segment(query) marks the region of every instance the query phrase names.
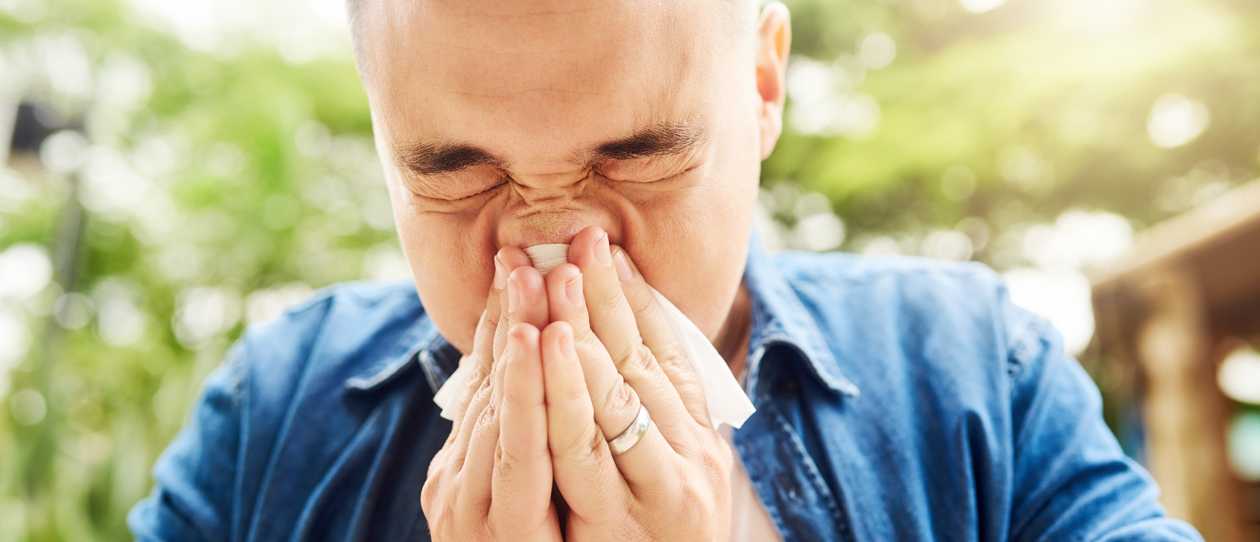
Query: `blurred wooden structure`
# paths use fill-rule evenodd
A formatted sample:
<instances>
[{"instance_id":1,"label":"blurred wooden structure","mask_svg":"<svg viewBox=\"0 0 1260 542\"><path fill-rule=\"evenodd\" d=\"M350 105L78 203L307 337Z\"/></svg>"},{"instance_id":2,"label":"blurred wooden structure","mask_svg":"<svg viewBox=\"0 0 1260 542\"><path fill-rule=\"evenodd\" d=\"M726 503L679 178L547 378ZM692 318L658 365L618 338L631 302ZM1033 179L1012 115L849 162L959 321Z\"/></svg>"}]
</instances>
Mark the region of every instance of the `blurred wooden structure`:
<instances>
[{"instance_id":1,"label":"blurred wooden structure","mask_svg":"<svg viewBox=\"0 0 1260 542\"><path fill-rule=\"evenodd\" d=\"M1093 299L1097 329L1092 349L1140 411L1147 464L1163 490L1161 499L1171 515L1193 523L1209 542L1260 541L1260 485L1243 483L1229 468L1225 436L1227 423L1234 407L1217 385L1217 368L1237 337L1260 337L1260 180L1241 186L1197 209L1154 226L1126 260L1093 281Z\"/></svg>"}]
</instances>

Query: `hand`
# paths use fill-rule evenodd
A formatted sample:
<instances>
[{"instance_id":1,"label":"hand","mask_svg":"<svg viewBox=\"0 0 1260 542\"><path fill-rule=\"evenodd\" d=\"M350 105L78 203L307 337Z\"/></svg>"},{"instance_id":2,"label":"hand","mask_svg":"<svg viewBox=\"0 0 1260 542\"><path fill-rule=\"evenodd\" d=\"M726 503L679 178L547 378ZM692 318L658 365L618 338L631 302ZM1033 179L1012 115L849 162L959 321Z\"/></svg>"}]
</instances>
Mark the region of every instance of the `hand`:
<instances>
[{"instance_id":1,"label":"hand","mask_svg":"<svg viewBox=\"0 0 1260 542\"><path fill-rule=\"evenodd\" d=\"M547 426L556 485L571 509L566 524L568 540L643 540L712 541L730 539L730 472L734 461L729 447L711 426L701 386L654 297L624 251L610 246L605 232L592 226L577 235L570 247L569 263L556 267L546 278L551 323L542 331L541 346L547 407ZM606 441L622 433L637 415L642 402L654 420L644 437L631 448L614 458Z\"/></svg>"},{"instance_id":2,"label":"hand","mask_svg":"<svg viewBox=\"0 0 1260 542\"><path fill-rule=\"evenodd\" d=\"M421 498L433 541L505 541L522 542L562 540L556 507L551 503L552 468L547 439L547 424L542 363L539 348L540 329L548 322L548 308L543 279L520 248L506 247L496 256L496 274L483 316L476 331L473 351L459 362L474 368L468 386L458 398L450 437L431 462Z\"/></svg>"}]
</instances>

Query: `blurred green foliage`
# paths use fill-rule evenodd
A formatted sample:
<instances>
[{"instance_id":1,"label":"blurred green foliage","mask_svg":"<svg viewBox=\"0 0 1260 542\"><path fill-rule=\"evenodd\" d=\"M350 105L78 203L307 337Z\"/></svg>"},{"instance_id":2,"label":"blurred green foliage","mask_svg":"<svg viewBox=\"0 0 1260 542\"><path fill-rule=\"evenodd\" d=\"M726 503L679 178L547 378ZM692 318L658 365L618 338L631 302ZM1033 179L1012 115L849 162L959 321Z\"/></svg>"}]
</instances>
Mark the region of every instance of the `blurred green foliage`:
<instances>
[{"instance_id":1,"label":"blurred green foliage","mask_svg":"<svg viewBox=\"0 0 1260 542\"><path fill-rule=\"evenodd\" d=\"M342 34L285 34L291 20L256 6L263 20L240 22L193 1L0 0L0 112L19 102L40 104L43 119L84 119L83 138L62 133L37 152L14 153L0 172L0 520L0 540L127 540L124 513L149 491L151 463L184 422L201 381L247 324L265 319L314 289L342 280L406 275L372 142L368 107ZM1140 228L1252 177L1260 164L1260 4L1247 0L1015 0L978 15L949 0L797 0L788 3L794 13L793 90L784 137L763 170L765 207L783 234L782 245L933 254L932 232L959 231L968 245L948 256L982 260L1002 270L1029 264L1022 233L1073 208L1116 212ZM845 232L816 247L809 231L797 231L813 214L835 210ZM222 2L227 7L282 5L297 11L339 0ZM188 22L205 13L221 23L211 35Z\"/></svg>"}]
</instances>

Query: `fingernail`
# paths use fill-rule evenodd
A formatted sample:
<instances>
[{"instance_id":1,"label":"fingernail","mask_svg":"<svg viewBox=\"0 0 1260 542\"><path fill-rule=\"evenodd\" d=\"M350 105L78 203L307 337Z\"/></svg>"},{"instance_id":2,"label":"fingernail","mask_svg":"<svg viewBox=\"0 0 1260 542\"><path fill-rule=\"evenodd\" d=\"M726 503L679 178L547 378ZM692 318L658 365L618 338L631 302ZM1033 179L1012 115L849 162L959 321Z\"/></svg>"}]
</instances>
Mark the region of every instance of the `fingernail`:
<instances>
[{"instance_id":1,"label":"fingernail","mask_svg":"<svg viewBox=\"0 0 1260 542\"><path fill-rule=\"evenodd\" d=\"M624 250L618 250L614 256L614 263L619 279L626 282L633 280L633 272L627 260Z\"/></svg>"},{"instance_id":2,"label":"fingernail","mask_svg":"<svg viewBox=\"0 0 1260 542\"><path fill-rule=\"evenodd\" d=\"M565 286L566 295L571 304L576 307L580 307L584 306L584 298L582 280L581 274L568 281Z\"/></svg>"},{"instance_id":3,"label":"fingernail","mask_svg":"<svg viewBox=\"0 0 1260 542\"><path fill-rule=\"evenodd\" d=\"M607 234L604 235L594 248L594 257L600 264L606 267L612 264L611 258L609 242Z\"/></svg>"},{"instance_id":4,"label":"fingernail","mask_svg":"<svg viewBox=\"0 0 1260 542\"><path fill-rule=\"evenodd\" d=\"M508 313L514 312L519 300L520 295L519 291L520 287L514 279L509 279L507 288L508 302Z\"/></svg>"},{"instance_id":5,"label":"fingernail","mask_svg":"<svg viewBox=\"0 0 1260 542\"><path fill-rule=\"evenodd\" d=\"M507 270L496 255L494 258L495 267L494 286L495 289L501 289L505 286L505 282L507 279Z\"/></svg>"},{"instance_id":6,"label":"fingernail","mask_svg":"<svg viewBox=\"0 0 1260 542\"><path fill-rule=\"evenodd\" d=\"M561 338L560 343L561 352L567 359L574 360L578 360L574 345L574 337L572 333L565 333L565 336Z\"/></svg>"}]
</instances>

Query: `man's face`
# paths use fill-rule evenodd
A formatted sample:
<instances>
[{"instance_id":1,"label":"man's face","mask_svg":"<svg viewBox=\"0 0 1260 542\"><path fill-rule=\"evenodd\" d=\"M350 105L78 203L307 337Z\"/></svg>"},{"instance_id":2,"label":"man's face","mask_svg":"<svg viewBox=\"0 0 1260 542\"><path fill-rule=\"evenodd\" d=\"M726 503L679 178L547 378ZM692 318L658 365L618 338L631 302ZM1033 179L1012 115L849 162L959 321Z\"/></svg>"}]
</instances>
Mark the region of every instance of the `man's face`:
<instances>
[{"instance_id":1,"label":"man's face","mask_svg":"<svg viewBox=\"0 0 1260 542\"><path fill-rule=\"evenodd\" d=\"M754 27L740 28L717 2L641 2L629 0L411 2L396 0L369 0L360 15L361 69L371 105L378 151L385 169L401 240L423 304L444 336L467 354L494 274L493 258L500 247L569 242L577 232L592 224L606 229L612 243L622 245L647 279L713 339L723 324L739 286L747 250L763 148L764 102L758 91Z\"/></svg>"}]
</instances>

